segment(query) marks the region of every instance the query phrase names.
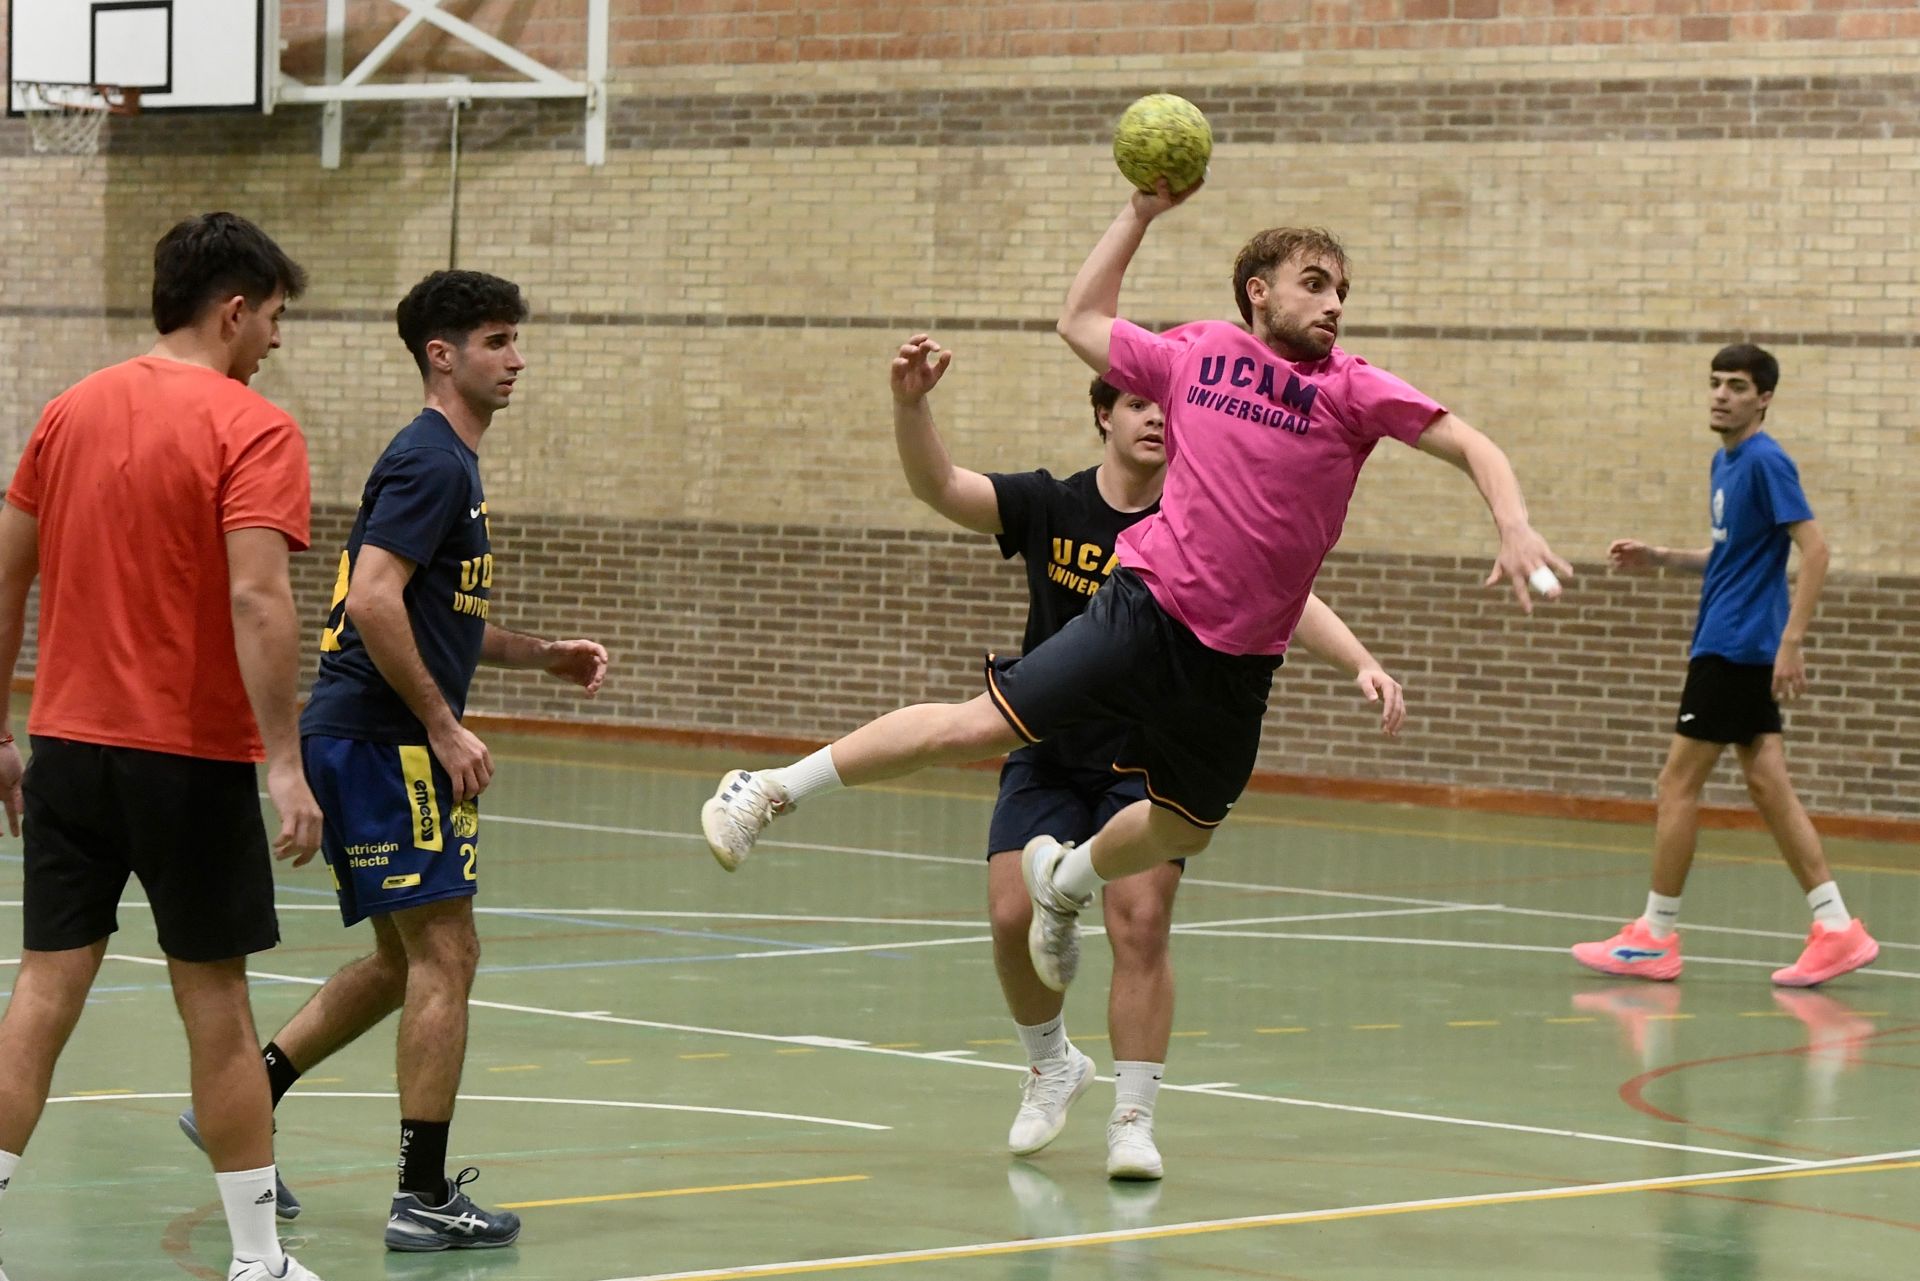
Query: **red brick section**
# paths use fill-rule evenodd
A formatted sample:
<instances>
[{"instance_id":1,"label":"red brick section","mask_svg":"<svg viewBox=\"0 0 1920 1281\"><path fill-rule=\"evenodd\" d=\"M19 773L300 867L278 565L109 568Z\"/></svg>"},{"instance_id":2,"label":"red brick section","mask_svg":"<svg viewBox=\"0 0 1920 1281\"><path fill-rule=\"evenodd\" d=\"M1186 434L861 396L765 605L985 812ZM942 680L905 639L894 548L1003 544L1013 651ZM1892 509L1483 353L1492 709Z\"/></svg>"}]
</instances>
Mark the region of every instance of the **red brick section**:
<instances>
[{"instance_id":1,"label":"red brick section","mask_svg":"<svg viewBox=\"0 0 1920 1281\"><path fill-rule=\"evenodd\" d=\"M482 673L472 696L475 711L819 743L899 704L976 695L982 651L1017 648L1024 615L1023 577L983 537L943 533L497 516L492 521L498 561L493 622L518 629L601 638L615 654L615 667L602 697L588 704L560 685L519 674ZM1588 569L1564 602L1522 618L1510 600L1478 588L1486 564L1447 557L1334 553L1319 588L1408 688L1414 722L1399 743L1382 740L1374 716L1345 682L1303 654L1280 673L1266 726L1263 770L1386 785L1382 794L1472 801L1470 789L1532 793L1552 812L1564 796L1647 800L1671 733L1698 583L1680 576L1616 577ZM1920 578L1835 577L1828 585L1810 653L1817 696L1789 713L1790 757L1809 808L1836 814L1920 821L1920 714L1892 692L1920 684L1920 654L1906 636L1920 619ZM315 552L299 558L298 589L316 635L352 512L342 508L316 513ZM1745 804L1731 762L1707 799L1717 805Z\"/></svg>"},{"instance_id":2,"label":"red brick section","mask_svg":"<svg viewBox=\"0 0 1920 1281\"><path fill-rule=\"evenodd\" d=\"M982 0L966 4L902 4L895 0L612 0L611 58L616 68L873 60L974 59L1361 49L1441 50L1479 47L1803 40L1894 40L1920 38L1920 9L1908 0L1549 0ZM461 9L476 25L565 70L584 62L583 4L576 0L479 0ZM495 75L495 63L434 29L415 32L389 67L394 71ZM322 63L325 0L282 0L282 36L289 42L285 66L298 76L317 76ZM347 65L359 60L393 25L401 11L386 0L351 0Z\"/></svg>"},{"instance_id":3,"label":"red brick section","mask_svg":"<svg viewBox=\"0 0 1920 1281\"><path fill-rule=\"evenodd\" d=\"M492 622L524 631L596 637L612 649L615 663L603 695L588 703L560 684L520 673L482 672L469 709L496 724L746 747L760 761L815 746L896 705L976 695L982 651L1017 647L1024 613L1023 577L980 536L895 530L554 518L526 520L498 514L492 522L498 564ZM1335 552L1317 586L1407 688L1413 721L1397 743L1381 738L1374 715L1347 683L1303 653L1277 676L1255 788L1566 815L1643 820L1669 739L1698 585L1683 576L1615 577L1589 566L1562 601L1522 618L1510 599L1479 589L1485 563L1449 557ZM1897 693L1920 684L1920 654L1910 637L1920 618L1920 578L1841 576L1829 581L1810 651L1815 697L1788 712L1789 754L1803 798L1829 831L1920 839L1920 712ZM315 512L314 550L295 559L296 591L316 639L353 512L333 506ZM1751 819L1731 760L1705 798L1729 820ZM31 627L19 671L34 667Z\"/></svg>"},{"instance_id":4,"label":"red brick section","mask_svg":"<svg viewBox=\"0 0 1920 1281\"><path fill-rule=\"evenodd\" d=\"M1866 72L1850 75L1612 79L1423 80L1347 86L1278 83L1194 87L1175 82L1161 86L1188 94L1207 112L1221 147L1281 144L1480 144L1519 141L1710 141L1920 137L1920 79L1910 73ZM1109 146L1113 122L1136 93L1137 83L1093 89L1029 85L1019 89L650 96L638 92L613 99L608 144L616 150L750 149L772 147L1084 147L1097 152ZM112 123L103 145L110 154L214 155L237 159L311 149L317 139L318 116L289 110L272 115L148 116ZM577 103L482 103L462 115L461 146L468 151L578 151L583 125ZM349 153L441 153L447 142L445 106L429 103L353 108L344 145ZM23 121L0 125L0 155L25 155L29 141Z\"/></svg>"}]
</instances>

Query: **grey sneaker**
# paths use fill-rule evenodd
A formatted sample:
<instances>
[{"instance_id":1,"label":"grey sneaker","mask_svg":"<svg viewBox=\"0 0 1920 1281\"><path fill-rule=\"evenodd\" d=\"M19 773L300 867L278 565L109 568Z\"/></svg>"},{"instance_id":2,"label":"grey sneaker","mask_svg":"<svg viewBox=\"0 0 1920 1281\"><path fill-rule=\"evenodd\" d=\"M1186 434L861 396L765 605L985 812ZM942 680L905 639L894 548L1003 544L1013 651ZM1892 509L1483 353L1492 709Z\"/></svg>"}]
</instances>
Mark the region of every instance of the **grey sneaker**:
<instances>
[{"instance_id":1,"label":"grey sneaker","mask_svg":"<svg viewBox=\"0 0 1920 1281\"><path fill-rule=\"evenodd\" d=\"M713 856L726 871L734 871L746 859L759 835L775 817L792 807L785 789L764 775L735 769L723 777L713 797L704 804L701 813L701 825Z\"/></svg>"},{"instance_id":2,"label":"grey sneaker","mask_svg":"<svg viewBox=\"0 0 1920 1281\"><path fill-rule=\"evenodd\" d=\"M1033 907L1029 936L1029 954L1041 983L1054 991L1064 992L1077 973L1079 958L1078 912L1091 901L1091 895L1076 899L1053 886L1053 874L1068 847L1043 834L1029 841L1022 851L1022 873Z\"/></svg>"},{"instance_id":3,"label":"grey sneaker","mask_svg":"<svg viewBox=\"0 0 1920 1281\"><path fill-rule=\"evenodd\" d=\"M279 1219L291 1221L300 1215L302 1206L281 1179L276 1164L275 1187L275 1213ZM194 1109L190 1108L178 1116L178 1127L194 1146L204 1153L205 1147L197 1128Z\"/></svg>"},{"instance_id":4,"label":"grey sneaker","mask_svg":"<svg viewBox=\"0 0 1920 1281\"><path fill-rule=\"evenodd\" d=\"M412 1193L398 1192L394 1195L384 1240L387 1250L409 1252L497 1248L513 1244L521 1231L521 1220L512 1212L483 1210L462 1189L478 1177L478 1169L469 1166L447 1185L448 1199L443 1205L428 1206Z\"/></svg>"}]
</instances>

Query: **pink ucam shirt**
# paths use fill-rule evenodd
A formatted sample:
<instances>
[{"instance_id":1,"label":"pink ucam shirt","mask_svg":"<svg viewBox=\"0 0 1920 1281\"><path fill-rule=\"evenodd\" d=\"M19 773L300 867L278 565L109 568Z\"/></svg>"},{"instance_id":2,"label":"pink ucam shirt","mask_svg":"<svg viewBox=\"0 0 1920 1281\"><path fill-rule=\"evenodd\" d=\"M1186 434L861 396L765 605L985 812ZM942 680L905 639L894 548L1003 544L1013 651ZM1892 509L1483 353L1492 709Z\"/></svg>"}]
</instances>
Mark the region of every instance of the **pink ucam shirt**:
<instances>
[{"instance_id":1,"label":"pink ucam shirt","mask_svg":"<svg viewBox=\"0 0 1920 1281\"><path fill-rule=\"evenodd\" d=\"M1215 321L1192 322L1157 336L1125 320L1114 321L1106 380L1125 391L1152 398L1166 413L1167 472L1160 511L1122 533L1118 560L1139 574L1159 604L1210 648L1229 654L1275 654L1285 652L1323 559L1339 538L1361 467L1380 438L1391 437L1412 445L1445 408L1402 380L1337 347L1317 362L1289 362L1233 323Z\"/></svg>"}]
</instances>

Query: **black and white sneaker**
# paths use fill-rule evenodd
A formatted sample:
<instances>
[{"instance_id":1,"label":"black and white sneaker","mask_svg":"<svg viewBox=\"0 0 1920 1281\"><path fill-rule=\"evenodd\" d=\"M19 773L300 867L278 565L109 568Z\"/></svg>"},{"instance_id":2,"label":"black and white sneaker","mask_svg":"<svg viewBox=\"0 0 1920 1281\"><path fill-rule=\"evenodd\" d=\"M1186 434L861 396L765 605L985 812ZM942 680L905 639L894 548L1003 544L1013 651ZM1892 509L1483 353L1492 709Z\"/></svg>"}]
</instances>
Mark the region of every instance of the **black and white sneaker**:
<instances>
[{"instance_id":1,"label":"black and white sneaker","mask_svg":"<svg viewBox=\"0 0 1920 1281\"><path fill-rule=\"evenodd\" d=\"M469 1166L447 1185L448 1199L443 1205L429 1206L412 1193L399 1192L394 1195L384 1239L387 1250L407 1252L431 1252L452 1249L480 1249L504 1247L513 1243L521 1231L521 1220L512 1212L483 1210L462 1189L478 1177L478 1169Z\"/></svg>"}]
</instances>

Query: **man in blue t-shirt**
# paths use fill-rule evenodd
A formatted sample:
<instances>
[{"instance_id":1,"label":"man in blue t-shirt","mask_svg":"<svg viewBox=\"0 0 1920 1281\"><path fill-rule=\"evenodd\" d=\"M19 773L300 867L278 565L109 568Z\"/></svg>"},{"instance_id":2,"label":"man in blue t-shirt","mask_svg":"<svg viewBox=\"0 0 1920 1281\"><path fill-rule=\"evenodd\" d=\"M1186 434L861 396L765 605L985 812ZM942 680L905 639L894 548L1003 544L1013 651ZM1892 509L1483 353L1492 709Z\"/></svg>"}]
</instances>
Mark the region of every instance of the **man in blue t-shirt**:
<instances>
[{"instance_id":1,"label":"man in blue t-shirt","mask_svg":"<svg viewBox=\"0 0 1920 1281\"><path fill-rule=\"evenodd\" d=\"M423 375L426 408L391 441L370 472L338 574L321 642L319 675L300 722L305 772L324 816L323 845L346 925L371 920L376 950L334 974L263 1050L275 1105L299 1076L400 1008L397 1058L401 1124L399 1179L384 1237L388 1249L408 1252L505 1246L519 1235L517 1215L479 1208L462 1190L474 1171L450 1183L445 1174L447 1140L467 1036L467 1006L479 949L471 904L477 887L478 798L494 767L485 744L461 722L477 665L540 670L595 695L605 676L607 651L591 640L550 641L506 630L487 621L494 565L477 452L494 414L507 406L524 363L516 343L527 305L513 282L473 271L441 271L424 278L396 308L398 331ZM277 1211L292 1219L300 1205L281 1185ZM195 1138L194 1116L187 1113L181 1126Z\"/></svg>"},{"instance_id":2,"label":"man in blue t-shirt","mask_svg":"<svg viewBox=\"0 0 1920 1281\"><path fill-rule=\"evenodd\" d=\"M1697 835L1700 793L1728 745L1733 745L1753 799L1814 912L1808 942L1798 962L1771 975L1774 983L1789 987L1812 987L1872 962L1879 946L1848 912L1828 869L1821 843L1787 775L1779 700L1792 700L1806 690L1804 642L1825 577L1829 553L1790 457L1761 427L1779 377L1776 359L1758 346L1739 344L1722 349L1710 363L1710 427L1722 441L1711 467L1711 546L1680 551L1621 538L1609 546L1609 563L1619 569L1671 566L1704 573L1701 603L1674 735L1659 782L1652 886L1645 913L1609 940L1575 945L1574 959L1601 973L1657 980L1675 980L1682 970L1680 939L1675 927ZM1800 573L1790 601L1786 564L1794 546L1801 551Z\"/></svg>"}]
</instances>

